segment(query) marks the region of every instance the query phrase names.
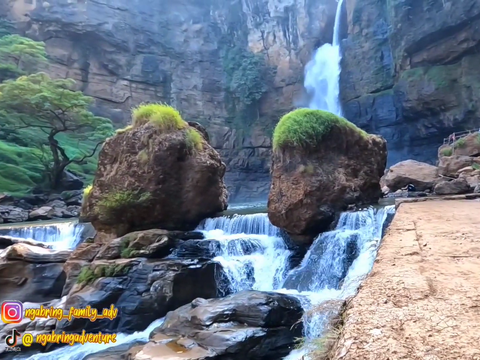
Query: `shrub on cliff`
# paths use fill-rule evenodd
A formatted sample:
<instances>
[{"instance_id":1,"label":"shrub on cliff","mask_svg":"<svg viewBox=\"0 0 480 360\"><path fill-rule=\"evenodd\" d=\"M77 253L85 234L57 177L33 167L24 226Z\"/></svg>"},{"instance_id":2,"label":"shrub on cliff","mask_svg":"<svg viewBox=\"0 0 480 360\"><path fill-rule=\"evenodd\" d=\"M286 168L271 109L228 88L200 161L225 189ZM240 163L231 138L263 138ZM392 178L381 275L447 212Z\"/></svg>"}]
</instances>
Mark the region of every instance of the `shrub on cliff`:
<instances>
[{"instance_id":1,"label":"shrub on cliff","mask_svg":"<svg viewBox=\"0 0 480 360\"><path fill-rule=\"evenodd\" d=\"M273 138L273 149L276 150L285 147L314 147L319 144L325 136L327 136L334 126L341 127L346 127L358 132L364 136L368 134L345 119L327 111L307 109L297 109L285 115L281 118L274 131Z\"/></svg>"}]
</instances>

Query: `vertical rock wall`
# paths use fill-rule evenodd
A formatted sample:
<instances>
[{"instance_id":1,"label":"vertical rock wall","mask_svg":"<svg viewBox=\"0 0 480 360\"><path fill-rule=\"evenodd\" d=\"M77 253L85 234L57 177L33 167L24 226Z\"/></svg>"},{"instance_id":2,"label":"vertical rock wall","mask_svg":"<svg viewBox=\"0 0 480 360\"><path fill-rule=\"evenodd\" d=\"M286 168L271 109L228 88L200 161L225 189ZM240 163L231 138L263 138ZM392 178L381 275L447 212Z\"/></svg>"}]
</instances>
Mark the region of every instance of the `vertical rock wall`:
<instances>
[{"instance_id":1,"label":"vertical rock wall","mask_svg":"<svg viewBox=\"0 0 480 360\"><path fill-rule=\"evenodd\" d=\"M341 84L342 96L346 117L369 132L379 133L387 140L389 148L389 165L408 158L430 162L435 162L437 149L448 135L454 131L474 129L480 127L480 41L480 2L476 0L346 0L348 24L348 36L343 42L344 57L342 65Z\"/></svg>"},{"instance_id":2,"label":"vertical rock wall","mask_svg":"<svg viewBox=\"0 0 480 360\"><path fill-rule=\"evenodd\" d=\"M248 201L266 197L269 188L270 134L279 117L293 108L295 102L301 100L304 66L310 58L314 48L331 39L336 0L158 0L64 0L34 1L32 10L19 5L24 0L10 0L6 12L21 22L23 29L28 36L45 41L48 52L54 63L48 71L58 77L70 77L77 80L78 88L96 99L95 113L112 118L120 126L130 120L129 108L142 102L155 101L167 102L179 109L186 120L199 122L206 126L211 136L211 143L220 153L227 166L226 179L231 196L230 201ZM265 93L258 102L244 105L231 91L226 66L237 69L243 66L241 60L226 65L228 51L234 48L248 54L258 54L268 71L265 81Z\"/></svg>"}]
</instances>

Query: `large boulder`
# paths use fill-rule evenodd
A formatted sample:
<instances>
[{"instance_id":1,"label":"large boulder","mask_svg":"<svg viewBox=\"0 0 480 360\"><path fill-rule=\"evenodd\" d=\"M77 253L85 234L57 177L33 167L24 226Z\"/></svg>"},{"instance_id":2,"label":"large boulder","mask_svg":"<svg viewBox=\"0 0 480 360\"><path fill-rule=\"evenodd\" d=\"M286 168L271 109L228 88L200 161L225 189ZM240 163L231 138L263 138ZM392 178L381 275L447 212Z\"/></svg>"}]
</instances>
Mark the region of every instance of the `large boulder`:
<instances>
[{"instance_id":1,"label":"large boulder","mask_svg":"<svg viewBox=\"0 0 480 360\"><path fill-rule=\"evenodd\" d=\"M29 215L28 211L22 208L14 206L5 206L1 205L0 208L0 223L13 223L22 222L28 220Z\"/></svg>"},{"instance_id":2,"label":"large boulder","mask_svg":"<svg viewBox=\"0 0 480 360\"><path fill-rule=\"evenodd\" d=\"M57 331L78 332L85 330L89 332L130 332L143 330L151 321L165 316L168 312L186 304L198 297L213 298L217 296L216 276L221 270L221 266L215 262L201 262L189 260L171 259L147 259L143 258L89 261L98 251L101 243L85 244L80 250L75 252L64 267L67 277L62 296L66 296L65 308L83 308L90 306L100 311L104 308L109 308L112 303L118 310L119 315L115 320L104 319L93 322L87 319L81 319L63 320L57 324Z\"/></svg>"},{"instance_id":3,"label":"large boulder","mask_svg":"<svg viewBox=\"0 0 480 360\"><path fill-rule=\"evenodd\" d=\"M403 188L409 184L415 185L416 190L421 191L432 189L434 185L439 178L437 172L438 172L437 167L429 164L413 160L407 160L400 162L391 167L385 177L386 186L393 192Z\"/></svg>"},{"instance_id":4,"label":"large boulder","mask_svg":"<svg viewBox=\"0 0 480 360\"><path fill-rule=\"evenodd\" d=\"M460 170L472 165L474 162L472 157L461 155L454 155L450 156L440 156L438 164L438 174L449 177L457 177L457 174Z\"/></svg>"},{"instance_id":5,"label":"large boulder","mask_svg":"<svg viewBox=\"0 0 480 360\"><path fill-rule=\"evenodd\" d=\"M87 189L81 216L83 220L90 221L102 237L119 237L131 231L155 227L170 230L193 230L201 220L227 209L227 191L223 179L226 167L222 162L219 155L208 143L197 129L187 124L176 110L164 105L150 104L135 109L133 113L133 124L106 141L99 155L98 170L92 187Z\"/></svg>"},{"instance_id":6,"label":"large boulder","mask_svg":"<svg viewBox=\"0 0 480 360\"><path fill-rule=\"evenodd\" d=\"M451 181L442 181L437 184L434 189L435 194L440 195L448 195L465 194L471 192L471 187L465 178L459 178Z\"/></svg>"},{"instance_id":7,"label":"large boulder","mask_svg":"<svg viewBox=\"0 0 480 360\"><path fill-rule=\"evenodd\" d=\"M302 336L302 324L301 320L303 313L300 301L293 296L277 293L247 291L223 298L206 300L199 298L167 315L163 324L151 333L149 343L128 348L112 347L100 353L87 357L88 360L101 359L134 359L209 360L282 359L293 350L297 339Z\"/></svg>"},{"instance_id":8,"label":"large boulder","mask_svg":"<svg viewBox=\"0 0 480 360\"><path fill-rule=\"evenodd\" d=\"M272 182L268 202L268 215L272 224L284 229L297 243L310 243L317 234L328 229L335 218L337 212L345 210L349 205L375 203L382 195L379 182L385 170L387 153L385 140L378 136L368 134L344 119L320 110L298 109L284 116L275 129L273 140L272 171Z\"/></svg>"}]
</instances>

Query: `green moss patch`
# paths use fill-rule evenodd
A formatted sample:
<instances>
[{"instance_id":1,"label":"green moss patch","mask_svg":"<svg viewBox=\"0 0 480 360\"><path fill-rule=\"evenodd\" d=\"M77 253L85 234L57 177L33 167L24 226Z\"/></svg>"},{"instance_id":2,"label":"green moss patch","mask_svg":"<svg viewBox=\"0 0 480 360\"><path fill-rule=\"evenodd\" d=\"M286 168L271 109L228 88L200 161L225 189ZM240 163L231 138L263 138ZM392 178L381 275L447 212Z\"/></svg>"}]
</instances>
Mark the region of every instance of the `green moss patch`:
<instances>
[{"instance_id":1,"label":"green moss patch","mask_svg":"<svg viewBox=\"0 0 480 360\"><path fill-rule=\"evenodd\" d=\"M77 279L77 284L88 284L93 283L97 279L104 277L111 277L122 276L127 275L130 268L128 265L116 264L111 264L109 265L100 265L93 269L87 266L82 268Z\"/></svg>"},{"instance_id":2,"label":"green moss patch","mask_svg":"<svg viewBox=\"0 0 480 360\"><path fill-rule=\"evenodd\" d=\"M296 147L312 147L318 145L325 136L328 135L334 126L342 127L346 127L351 129L366 137L368 134L345 119L327 111L307 109L297 109L287 114L281 118L274 131L273 138L273 149L276 150L287 146Z\"/></svg>"},{"instance_id":3,"label":"green moss patch","mask_svg":"<svg viewBox=\"0 0 480 360\"><path fill-rule=\"evenodd\" d=\"M441 150L441 155L445 156L447 157L452 156L453 152L453 149L450 147L448 147Z\"/></svg>"},{"instance_id":4,"label":"green moss patch","mask_svg":"<svg viewBox=\"0 0 480 360\"><path fill-rule=\"evenodd\" d=\"M203 148L203 137L197 130L193 128L190 128L186 130L186 137L185 139L188 147L193 150L197 150L201 151Z\"/></svg>"},{"instance_id":5,"label":"green moss patch","mask_svg":"<svg viewBox=\"0 0 480 360\"><path fill-rule=\"evenodd\" d=\"M119 191L117 192L112 192L104 196L98 203L98 209L100 213L106 215L107 217L116 216L118 213L136 205L142 204L150 198L150 194L136 191Z\"/></svg>"},{"instance_id":6,"label":"green moss patch","mask_svg":"<svg viewBox=\"0 0 480 360\"><path fill-rule=\"evenodd\" d=\"M174 108L168 105L151 103L153 104L143 104L137 107L132 110L132 115L133 127L141 126L150 123L154 125L163 131L167 131L178 130L186 128L188 125L182 118L179 112Z\"/></svg>"}]
</instances>

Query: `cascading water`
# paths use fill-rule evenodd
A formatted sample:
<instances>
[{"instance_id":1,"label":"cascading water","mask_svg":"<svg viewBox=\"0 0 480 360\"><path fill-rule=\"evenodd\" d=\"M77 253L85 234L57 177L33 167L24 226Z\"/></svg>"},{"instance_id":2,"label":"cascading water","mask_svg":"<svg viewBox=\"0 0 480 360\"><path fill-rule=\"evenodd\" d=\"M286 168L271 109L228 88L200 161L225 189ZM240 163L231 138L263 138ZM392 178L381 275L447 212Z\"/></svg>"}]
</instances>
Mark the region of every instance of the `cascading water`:
<instances>
[{"instance_id":1,"label":"cascading water","mask_svg":"<svg viewBox=\"0 0 480 360\"><path fill-rule=\"evenodd\" d=\"M343 0L338 0L332 44L327 43L317 49L313 58L307 65L305 69L305 75L304 86L308 93L312 96L308 108L313 109L326 110L342 117L341 106L339 100L339 79L341 71L340 61L341 61L340 37L341 15Z\"/></svg>"},{"instance_id":2,"label":"cascading water","mask_svg":"<svg viewBox=\"0 0 480 360\"><path fill-rule=\"evenodd\" d=\"M52 224L52 223L33 226L24 226L12 228L0 228L0 235L5 235L18 238L29 239L45 243L52 246L52 248L60 250L63 249L74 249L88 234L88 230L92 230L91 225L82 224L75 221L69 222L61 222Z\"/></svg>"},{"instance_id":3,"label":"cascading water","mask_svg":"<svg viewBox=\"0 0 480 360\"><path fill-rule=\"evenodd\" d=\"M220 217L206 220L204 224L200 226L199 230L203 231L206 238L215 240L220 246L216 247L216 257L213 259L221 264L227 283L219 283L219 289L226 293L234 293L244 290L271 290L281 285L288 269L289 259L291 254L280 235L280 230L269 222L267 214L236 215L229 217Z\"/></svg>"},{"instance_id":4,"label":"cascading water","mask_svg":"<svg viewBox=\"0 0 480 360\"><path fill-rule=\"evenodd\" d=\"M83 360L88 355L93 354L108 349L138 342L146 343L147 342L152 331L163 323L164 318L153 321L143 332L136 332L132 334L119 334L117 335L115 344L101 344L87 343L83 345L66 346L50 352L49 353L37 354L23 359L28 360L56 360L60 359L67 360ZM21 356L17 358L22 360Z\"/></svg>"}]
</instances>

